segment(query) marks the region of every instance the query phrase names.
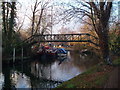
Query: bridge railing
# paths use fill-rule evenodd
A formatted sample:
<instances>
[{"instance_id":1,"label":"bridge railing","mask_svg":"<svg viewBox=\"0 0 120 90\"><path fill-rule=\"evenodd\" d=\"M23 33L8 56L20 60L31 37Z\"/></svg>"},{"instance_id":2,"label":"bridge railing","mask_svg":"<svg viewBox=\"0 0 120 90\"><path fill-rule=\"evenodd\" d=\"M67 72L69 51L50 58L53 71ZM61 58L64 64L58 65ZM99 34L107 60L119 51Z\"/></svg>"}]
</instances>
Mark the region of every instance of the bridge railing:
<instances>
[{"instance_id":1,"label":"bridge railing","mask_svg":"<svg viewBox=\"0 0 120 90\"><path fill-rule=\"evenodd\" d=\"M79 34L54 34L50 35L52 34L38 35L34 35L23 41L23 43L27 43L42 42L89 42L97 45L98 47L97 43L98 45L98 38L95 38L97 37L90 35L92 34L86 33L81 33Z\"/></svg>"},{"instance_id":2,"label":"bridge railing","mask_svg":"<svg viewBox=\"0 0 120 90\"><path fill-rule=\"evenodd\" d=\"M34 40L43 42L44 41L77 41L81 40L86 41L90 40L90 34L86 33L81 33L83 34L55 34L49 35L51 34L41 35L36 35L32 36L34 37Z\"/></svg>"}]
</instances>

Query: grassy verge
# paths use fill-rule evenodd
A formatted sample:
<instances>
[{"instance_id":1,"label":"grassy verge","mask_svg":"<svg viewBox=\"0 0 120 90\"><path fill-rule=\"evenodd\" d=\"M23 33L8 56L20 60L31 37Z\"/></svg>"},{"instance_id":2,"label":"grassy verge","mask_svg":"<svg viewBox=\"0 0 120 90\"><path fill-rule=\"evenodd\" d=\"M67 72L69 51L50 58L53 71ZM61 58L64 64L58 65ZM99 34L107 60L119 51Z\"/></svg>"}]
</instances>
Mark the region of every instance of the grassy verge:
<instances>
[{"instance_id":1,"label":"grassy verge","mask_svg":"<svg viewBox=\"0 0 120 90\"><path fill-rule=\"evenodd\" d=\"M104 86L108 79L110 75L111 71L114 71L112 70L116 67L112 66L106 65L103 63L101 63L91 68L85 72L77 76L72 79L70 79L70 80L63 83L56 88L100 88L104 87ZM120 66L120 58L115 60L114 59L113 64L118 66L119 64Z\"/></svg>"},{"instance_id":2,"label":"grassy verge","mask_svg":"<svg viewBox=\"0 0 120 90\"><path fill-rule=\"evenodd\" d=\"M113 62L114 65L120 66L120 58L119 58L115 60Z\"/></svg>"}]
</instances>

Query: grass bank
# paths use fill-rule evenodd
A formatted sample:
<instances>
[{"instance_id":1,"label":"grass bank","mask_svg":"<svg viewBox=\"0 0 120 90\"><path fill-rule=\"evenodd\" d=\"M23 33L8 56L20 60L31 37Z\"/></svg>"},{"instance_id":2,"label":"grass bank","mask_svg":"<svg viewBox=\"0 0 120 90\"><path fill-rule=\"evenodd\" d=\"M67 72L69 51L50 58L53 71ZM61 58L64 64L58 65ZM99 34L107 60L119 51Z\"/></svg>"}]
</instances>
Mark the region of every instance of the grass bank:
<instances>
[{"instance_id":1,"label":"grass bank","mask_svg":"<svg viewBox=\"0 0 120 90\"><path fill-rule=\"evenodd\" d=\"M103 63L100 63L87 70L87 71L75 77L74 78L67 81L58 86L57 88L103 88L110 76L112 71L115 69L113 68L120 66L120 58L116 59L113 61L114 66L113 64L113 66L107 65Z\"/></svg>"}]
</instances>

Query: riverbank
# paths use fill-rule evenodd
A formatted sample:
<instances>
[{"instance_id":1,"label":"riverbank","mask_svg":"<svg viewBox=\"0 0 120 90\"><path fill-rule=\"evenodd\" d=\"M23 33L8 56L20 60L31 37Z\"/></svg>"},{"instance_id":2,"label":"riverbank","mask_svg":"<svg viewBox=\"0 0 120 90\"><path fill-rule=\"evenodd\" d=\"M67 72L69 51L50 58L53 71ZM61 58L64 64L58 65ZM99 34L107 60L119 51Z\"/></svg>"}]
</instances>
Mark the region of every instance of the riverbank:
<instances>
[{"instance_id":1,"label":"riverbank","mask_svg":"<svg viewBox=\"0 0 120 90\"><path fill-rule=\"evenodd\" d=\"M19 64L17 63L28 61L31 57L32 56L27 56L22 58L22 57L17 56L17 58L16 56L14 62L12 57L10 58L8 58L2 59L2 63L3 65L7 64L11 64L12 66L13 62L15 64Z\"/></svg>"},{"instance_id":2,"label":"riverbank","mask_svg":"<svg viewBox=\"0 0 120 90\"><path fill-rule=\"evenodd\" d=\"M103 63L100 63L94 66L85 72L67 81L63 83L59 86L56 88L118 88L118 71L119 69L117 68L120 68L120 57L117 59L113 60L113 66L107 65Z\"/></svg>"}]
</instances>

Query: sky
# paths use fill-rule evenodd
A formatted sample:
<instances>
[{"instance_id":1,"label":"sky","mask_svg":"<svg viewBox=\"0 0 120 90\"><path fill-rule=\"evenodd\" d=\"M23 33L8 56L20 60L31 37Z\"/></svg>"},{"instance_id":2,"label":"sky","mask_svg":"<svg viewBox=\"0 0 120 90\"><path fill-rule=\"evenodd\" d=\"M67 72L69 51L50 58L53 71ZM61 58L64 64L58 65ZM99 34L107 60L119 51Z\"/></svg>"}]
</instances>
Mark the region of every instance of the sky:
<instances>
[{"instance_id":1,"label":"sky","mask_svg":"<svg viewBox=\"0 0 120 90\"><path fill-rule=\"evenodd\" d=\"M18 14L17 14L19 18L19 22L20 20L22 22L25 17L23 28L22 26L23 29L27 29L31 24L30 25L30 20L31 19L27 18L32 16L31 8L31 4L33 7L34 3L35 0L18 0L19 4L18 5ZM69 23L67 25L62 23L62 22L58 24L53 26L53 31L52 29L53 33L58 33L58 30L62 28L60 27L66 27L70 29L70 30L77 31L80 27L81 25L80 24L82 23L78 22L74 22L74 20ZM51 0L57 3L63 3L61 2L68 3L72 3L73 5L73 0ZM58 10L56 9L62 6L56 6L58 7L54 8L54 10ZM54 15L53 18L56 18ZM116 0L114 1L118 1L120 0ZM66 8L65 6L64 8ZM26 15L28 16L25 16Z\"/></svg>"},{"instance_id":2,"label":"sky","mask_svg":"<svg viewBox=\"0 0 120 90\"><path fill-rule=\"evenodd\" d=\"M18 9L18 14L17 14L21 22L22 18L23 20L24 18L25 13L27 15L25 18L24 23L24 24L23 28L26 29L29 27L30 23L30 19L27 17L28 16L31 17L32 15L31 8L31 4L33 6L34 5L33 2L34 1L36 0L30 0L32 1L28 0L19 0L17 1L21 4L18 4L19 8ZM62 25L62 21L61 23L53 26L53 33L58 33L58 31L61 27L65 26L63 27L67 27L71 29L72 30L77 29L79 25L79 23L76 23L72 22L67 25L63 24ZM63 3L61 2L69 3L72 1L70 0L51 0L56 2ZM59 7L61 6L57 6L57 8ZM52 17L55 18L55 16ZM55 11L55 8L54 9Z\"/></svg>"}]
</instances>

